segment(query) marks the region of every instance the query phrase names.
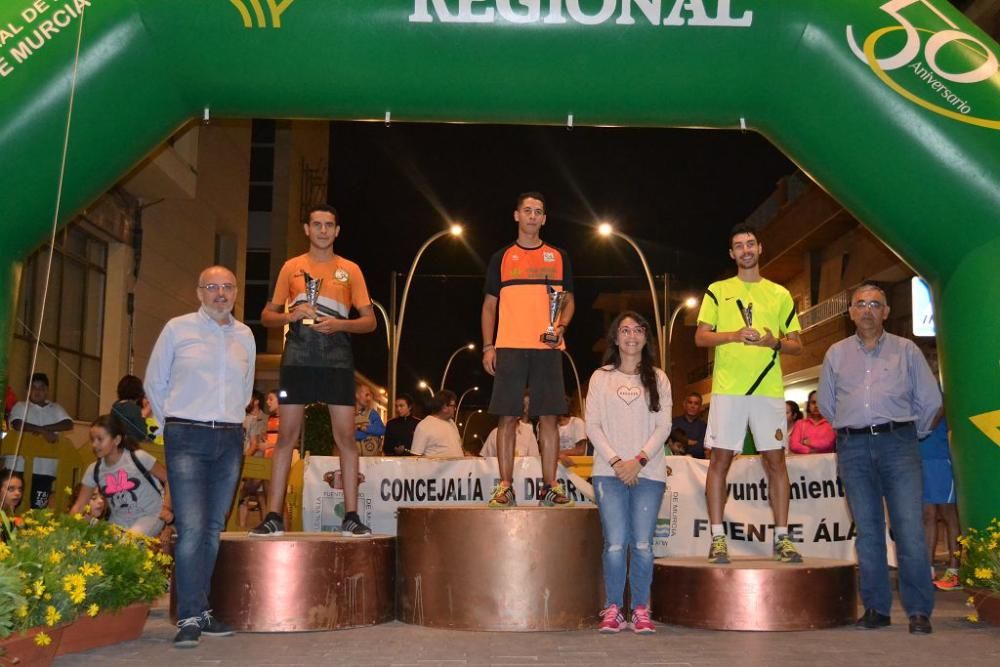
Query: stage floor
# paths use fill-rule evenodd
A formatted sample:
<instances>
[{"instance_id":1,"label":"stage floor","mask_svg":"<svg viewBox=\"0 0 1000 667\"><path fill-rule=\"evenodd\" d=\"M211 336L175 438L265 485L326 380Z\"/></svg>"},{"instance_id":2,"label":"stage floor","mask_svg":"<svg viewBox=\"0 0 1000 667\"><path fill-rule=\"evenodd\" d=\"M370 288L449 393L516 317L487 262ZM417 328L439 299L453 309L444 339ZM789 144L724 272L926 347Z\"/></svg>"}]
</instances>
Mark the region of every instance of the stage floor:
<instances>
[{"instance_id":1,"label":"stage floor","mask_svg":"<svg viewBox=\"0 0 1000 667\"><path fill-rule=\"evenodd\" d=\"M881 666L954 665L971 666L1000 664L1000 629L966 623L963 592L937 593L933 635L910 636L896 600L892 627L874 631L857 630L853 627L801 632L718 632L657 624L658 633L653 636L635 636L631 632L605 637L593 631L522 633L487 633L431 629L397 622L367 628L318 633L242 634L232 638L203 638L200 647L189 651L173 650L171 642L175 629L168 621L166 606L155 607L140 640L56 659L57 667L84 666L100 667L202 665L412 665L420 667L478 665L540 666L545 665L585 666L652 665L736 665Z\"/></svg>"}]
</instances>

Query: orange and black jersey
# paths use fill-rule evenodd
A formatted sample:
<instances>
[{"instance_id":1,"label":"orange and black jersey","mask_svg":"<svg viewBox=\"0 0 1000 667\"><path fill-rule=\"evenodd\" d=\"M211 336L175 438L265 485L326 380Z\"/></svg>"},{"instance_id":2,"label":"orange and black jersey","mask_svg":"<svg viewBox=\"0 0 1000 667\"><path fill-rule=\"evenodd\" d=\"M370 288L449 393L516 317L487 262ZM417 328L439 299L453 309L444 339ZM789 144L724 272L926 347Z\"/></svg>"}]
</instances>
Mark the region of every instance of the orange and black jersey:
<instances>
[{"instance_id":1,"label":"orange and black jersey","mask_svg":"<svg viewBox=\"0 0 1000 667\"><path fill-rule=\"evenodd\" d=\"M558 291L573 292L572 270L569 259L565 251L545 243L535 248L525 248L515 242L492 255L486 276L485 293L498 298L498 320L495 344L497 348L550 349L539 339L549 325L549 301L547 293L547 284Z\"/></svg>"}]
</instances>

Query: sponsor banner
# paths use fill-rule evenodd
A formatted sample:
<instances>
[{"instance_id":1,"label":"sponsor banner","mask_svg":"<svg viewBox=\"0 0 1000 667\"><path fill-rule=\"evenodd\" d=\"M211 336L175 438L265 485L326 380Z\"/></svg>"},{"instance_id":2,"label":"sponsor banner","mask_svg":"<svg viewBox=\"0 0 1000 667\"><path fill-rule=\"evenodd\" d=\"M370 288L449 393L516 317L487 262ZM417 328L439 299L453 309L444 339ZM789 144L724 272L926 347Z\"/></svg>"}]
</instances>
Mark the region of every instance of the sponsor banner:
<instances>
[{"instance_id":1,"label":"sponsor banner","mask_svg":"<svg viewBox=\"0 0 1000 667\"><path fill-rule=\"evenodd\" d=\"M360 461L359 510L362 519L375 533L396 535L396 510L401 506L426 506L486 504L499 479L496 458L426 459L411 457L361 457ZM303 530L313 532L339 532L344 513L343 482L338 458L310 456L305 461L303 499ZM514 487L519 504L535 504L536 491L542 484L540 462L536 457L515 458ZM567 491L578 504L591 504L560 466L559 477Z\"/></svg>"},{"instance_id":2,"label":"sponsor banner","mask_svg":"<svg viewBox=\"0 0 1000 667\"><path fill-rule=\"evenodd\" d=\"M803 556L855 561L855 528L848 507L844 488L837 475L835 454L788 456L787 461L791 490L788 532ZM707 556L710 542L710 528L705 491L708 461L682 457L668 457L667 461L672 473L669 477L654 536L654 552L657 557ZM768 503L770 490L759 456L736 457L728 475L728 495L724 524L731 556L771 556L774 536L773 514ZM894 562L891 545L889 562Z\"/></svg>"}]
</instances>

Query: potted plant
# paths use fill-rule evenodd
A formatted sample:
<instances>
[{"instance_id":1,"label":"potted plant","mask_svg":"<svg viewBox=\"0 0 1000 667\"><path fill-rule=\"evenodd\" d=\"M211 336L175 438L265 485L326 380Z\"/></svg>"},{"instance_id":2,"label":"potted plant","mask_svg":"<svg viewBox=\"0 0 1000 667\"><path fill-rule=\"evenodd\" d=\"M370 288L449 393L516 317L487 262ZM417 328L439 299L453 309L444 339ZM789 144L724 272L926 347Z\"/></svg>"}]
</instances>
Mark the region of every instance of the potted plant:
<instances>
[{"instance_id":1,"label":"potted plant","mask_svg":"<svg viewBox=\"0 0 1000 667\"><path fill-rule=\"evenodd\" d=\"M959 576L971 594L966 604L973 609L967 618L973 622L983 621L995 625L1000 625L1000 519L994 517L984 530L971 529L959 541L963 548L963 553Z\"/></svg>"},{"instance_id":2,"label":"potted plant","mask_svg":"<svg viewBox=\"0 0 1000 667\"><path fill-rule=\"evenodd\" d=\"M23 519L23 528L11 533L9 541L0 547L0 562L16 574L18 584L12 591L20 596L17 606L4 601L0 587L0 627L6 622L15 630L42 629L35 637L36 645L51 640L59 654L80 651L136 637L141 634L150 602L164 593L167 587L170 558L158 551L156 541L128 531L108 522L93 520L81 514L56 516L47 510L28 512ZM59 642L50 632L60 629ZM0 586L4 583L0 569ZM129 608L138 602L141 607Z\"/></svg>"}]
</instances>

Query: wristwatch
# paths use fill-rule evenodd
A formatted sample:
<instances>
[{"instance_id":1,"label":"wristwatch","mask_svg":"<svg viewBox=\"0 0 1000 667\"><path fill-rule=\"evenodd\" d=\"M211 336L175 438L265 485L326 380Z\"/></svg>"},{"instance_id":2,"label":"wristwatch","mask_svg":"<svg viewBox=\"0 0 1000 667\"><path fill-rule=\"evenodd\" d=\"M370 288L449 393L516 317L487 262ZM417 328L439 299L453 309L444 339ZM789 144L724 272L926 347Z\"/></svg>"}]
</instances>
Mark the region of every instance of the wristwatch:
<instances>
[{"instance_id":1,"label":"wristwatch","mask_svg":"<svg viewBox=\"0 0 1000 667\"><path fill-rule=\"evenodd\" d=\"M635 458L639 463L641 467L645 467L648 461L648 457L645 456L644 452L640 452Z\"/></svg>"}]
</instances>

